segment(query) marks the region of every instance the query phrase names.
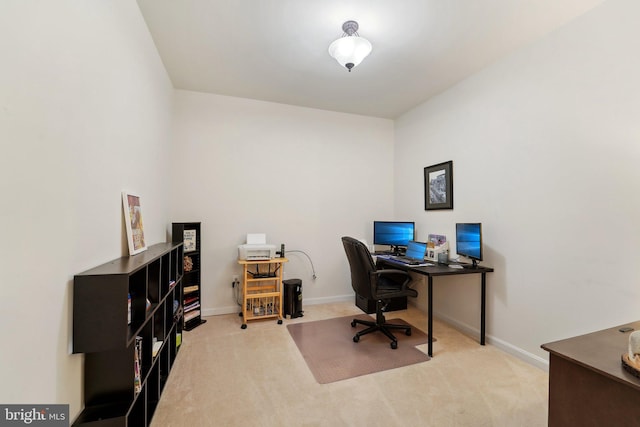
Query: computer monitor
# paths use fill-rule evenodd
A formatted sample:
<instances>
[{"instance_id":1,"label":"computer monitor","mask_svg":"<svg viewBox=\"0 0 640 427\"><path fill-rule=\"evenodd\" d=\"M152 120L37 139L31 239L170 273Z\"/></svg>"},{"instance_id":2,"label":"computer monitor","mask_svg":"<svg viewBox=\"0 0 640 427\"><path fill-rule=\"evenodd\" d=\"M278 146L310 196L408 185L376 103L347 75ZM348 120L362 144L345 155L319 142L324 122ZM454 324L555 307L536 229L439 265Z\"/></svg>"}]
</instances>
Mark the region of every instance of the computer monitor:
<instances>
[{"instance_id":1,"label":"computer monitor","mask_svg":"<svg viewBox=\"0 0 640 427\"><path fill-rule=\"evenodd\" d=\"M483 260L482 241L482 230L481 223L456 223L456 254L472 259L472 268L477 268L477 262Z\"/></svg>"},{"instance_id":2,"label":"computer monitor","mask_svg":"<svg viewBox=\"0 0 640 427\"><path fill-rule=\"evenodd\" d=\"M374 245L389 245L394 252L398 252L400 247L406 247L411 240L415 240L415 222L387 221L374 221L374 236L373 234Z\"/></svg>"}]
</instances>

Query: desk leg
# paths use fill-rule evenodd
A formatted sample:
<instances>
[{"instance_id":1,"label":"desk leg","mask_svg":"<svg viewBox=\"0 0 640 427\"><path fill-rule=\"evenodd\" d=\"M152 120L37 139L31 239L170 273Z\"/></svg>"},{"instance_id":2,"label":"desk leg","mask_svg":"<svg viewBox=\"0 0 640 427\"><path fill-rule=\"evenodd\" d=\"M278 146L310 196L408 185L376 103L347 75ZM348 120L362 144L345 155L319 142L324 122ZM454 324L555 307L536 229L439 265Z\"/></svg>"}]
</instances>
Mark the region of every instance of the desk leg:
<instances>
[{"instance_id":1,"label":"desk leg","mask_svg":"<svg viewBox=\"0 0 640 427\"><path fill-rule=\"evenodd\" d=\"M432 276L428 276L428 355L433 358L433 280Z\"/></svg>"},{"instance_id":2,"label":"desk leg","mask_svg":"<svg viewBox=\"0 0 640 427\"><path fill-rule=\"evenodd\" d=\"M486 299L486 273L482 273L481 276L481 329L480 344L485 346L485 328L486 330L485 321Z\"/></svg>"}]
</instances>

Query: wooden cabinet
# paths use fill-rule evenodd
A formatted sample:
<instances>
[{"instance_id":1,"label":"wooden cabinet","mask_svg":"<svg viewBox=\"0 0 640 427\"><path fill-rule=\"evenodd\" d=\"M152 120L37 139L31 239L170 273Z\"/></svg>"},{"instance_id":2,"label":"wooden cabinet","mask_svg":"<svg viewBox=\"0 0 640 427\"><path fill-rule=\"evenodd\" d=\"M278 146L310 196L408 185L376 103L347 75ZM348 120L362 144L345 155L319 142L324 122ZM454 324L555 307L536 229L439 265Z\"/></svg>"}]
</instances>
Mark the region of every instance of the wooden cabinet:
<instances>
[{"instance_id":1,"label":"wooden cabinet","mask_svg":"<svg viewBox=\"0 0 640 427\"><path fill-rule=\"evenodd\" d=\"M240 328L245 329L248 321L260 319L274 318L278 318L278 324L282 324L283 292L282 284L283 270L284 263L288 261L286 258L276 258L269 260L239 260L238 263L243 266L243 280L242 284L243 296L242 310L240 314L243 318L243 322Z\"/></svg>"},{"instance_id":2,"label":"wooden cabinet","mask_svg":"<svg viewBox=\"0 0 640 427\"><path fill-rule=\"evenodd\" d=\"M640 426L640 379L626 369L622 363L622 355L627 353L630 330L640 330L640 322L631 323L542 345L550 354L549 375L549 402L548 427L580 426L597 427L603 426L632 427Z\"/></svg>"},{"instance_id":3,"label":"wooden cabinet","mask_svg":"<svg viewBox=\"0 0 640 427\"><path fill-rule=\"evenodd\" d=\"M184 248L183 271L184 269L183 288L184 326L184 330L189 331L207 321L202 319L201 304L201 257L202 253L201 248L201 222L180 222L172 224L172 239L174 243L178 243L183 242Z\"/></svg>"},{"instance_id":4,"label":"wooden cabinet","mask_svg":"<svg viewBox=\"0 0 640 427\"><path fill-rule=\"evenodd\" d=\"M160 243L139 254L121 258L76 275L73 284L73 353L85 353L84 370L84 409L72 425L130 426L143 427L149 425L182 342L182 328L181 283L183 275L183 244Z\"/></svg>"}]
</instances>

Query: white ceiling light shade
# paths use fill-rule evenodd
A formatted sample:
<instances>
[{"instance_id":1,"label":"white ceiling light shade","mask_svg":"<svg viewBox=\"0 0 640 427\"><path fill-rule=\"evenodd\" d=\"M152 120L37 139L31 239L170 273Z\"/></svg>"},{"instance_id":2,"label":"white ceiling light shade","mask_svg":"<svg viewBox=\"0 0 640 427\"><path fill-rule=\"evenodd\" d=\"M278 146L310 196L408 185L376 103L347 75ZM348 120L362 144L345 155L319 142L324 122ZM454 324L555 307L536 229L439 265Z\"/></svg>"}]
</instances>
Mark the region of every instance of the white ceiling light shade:
<instances>
[{"instance_id":1,"label":"white ceiling light shade","mask_svg":"<svg viewBox=\"0 0 640 427\"><path fill-rule=\"evenodd\" d=\"M343 32L343 36L331 43L328 50L330 55L337 60L340 65L346 67L350 73L351 69L359 64L363 59L369 55L372 49L371 43L358 35L357 31L359 27L357 21L346 21L342 26Z\"/></svg>"}]
</instances>

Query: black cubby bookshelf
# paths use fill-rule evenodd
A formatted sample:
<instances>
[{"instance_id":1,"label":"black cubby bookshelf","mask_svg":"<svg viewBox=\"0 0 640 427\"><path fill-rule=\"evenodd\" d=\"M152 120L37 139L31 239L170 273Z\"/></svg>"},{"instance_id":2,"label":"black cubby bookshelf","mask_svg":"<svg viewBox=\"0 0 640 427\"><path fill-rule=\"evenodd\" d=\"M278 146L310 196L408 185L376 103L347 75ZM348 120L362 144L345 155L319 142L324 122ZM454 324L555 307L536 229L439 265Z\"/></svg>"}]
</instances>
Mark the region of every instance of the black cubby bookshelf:
<instances>
[{"instance_id":1,"label":"black cubby bookshelf","mask_svg":"<svg viewBox=\"0 0 640 427\"><path fill-rule=\"evenodd\" d=\"M183 269L184 274L182 283L183 291L183 299L182 304L184 308L184 314L183 318L184 324L184 330L189 331L207 321L202 319L201 306L201 259L202 255L201 248L201 222L174 222L172 225L172 241L175 243L183 243L184 250Z\"/></svg>"},{"instance_id":2,"label":"black cubby bookshelf","mask_svg":"<svg viewBox=\"0 0 640 427\"><path fill-rule=\"evenodd\" d=\"M150 247L142 253L117 259L74 276L73 289L73 353L85 353L84 372L84 409L72 425L129 426L144 427L149 425L182 342L182 309L183 247L181 243L161 243ZM141 358L140 369L136 372L136 337L141 337ZM154 341L161 343L155 356L153 356ZM136 391L136 375L139 380L140 390ZM131 300L130 319L128 305L129 295Z\"/></svg>"}]
</instances>

